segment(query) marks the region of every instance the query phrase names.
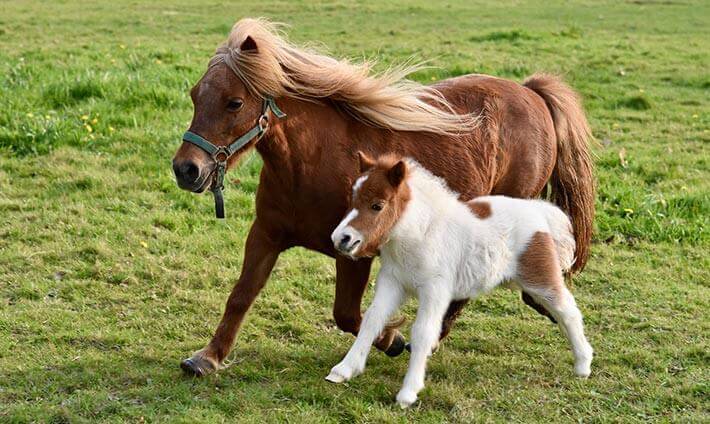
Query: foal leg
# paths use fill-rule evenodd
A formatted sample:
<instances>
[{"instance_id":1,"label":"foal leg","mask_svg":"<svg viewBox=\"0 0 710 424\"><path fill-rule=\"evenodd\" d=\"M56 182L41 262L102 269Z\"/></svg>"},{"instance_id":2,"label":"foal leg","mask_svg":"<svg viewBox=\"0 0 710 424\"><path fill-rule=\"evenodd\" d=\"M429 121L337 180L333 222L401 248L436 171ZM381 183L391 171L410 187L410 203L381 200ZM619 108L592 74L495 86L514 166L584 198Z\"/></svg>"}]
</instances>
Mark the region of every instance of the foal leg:
<instances>
[{"instance_id":1,"label":"foal leg","mask_svg":"<svg viewBox=\"0 0 710 424\"><path fill-rule=\"evenodd\" d=\"M591 372L591 364L593 357L593 350L585 336L583 328L583 317L577 306L574 298L568 289L563 285L556 289L546 294L538 293L531 293L535 300L543 305L557 320L561 330L568 340L574 355L575 360L574 371L576 375L585 378L589 376Z\"/></svg>"},{"instance_id":2,"label":"foal leg","mask_svg":"<svg viewBox=\"0 0 710 424\"><path fill-rule=\"evenodd\" d=\"M360 374L364 370L367 358L372 345L387 323L388 318L398 309L404 299L404 293L400 284L380 275L377 282L373 302L366 312L355 342L343 360L332 369L326 380L336 383L346 381Z\"/></svg>"},{"instance_id":3,"label":"foal leg","mask_svg":"<svg viewBox=\"0 0 710 424\"><path fill-rule=\"evenodd\" d=\"M589 376L593 352L583 332L582 316L576 305L574 298L565 286L554 243L549 233L538 232L533 235L526 250L520 257L518 265L518 276L523 290L532 296L535 302L540 305L554 317L571 345L575 358L575 373L583 378Z\"/></svg>"},{"instance_id":4,"label":"foal leg","mask_svg":"<svg viewBox=\"0 0 710 424\"><path fill-rule=\"evenodd\" d=\"M232 348L237 332L247 311L266 282L282 248L269 235L257 221L252 226L246 241L244 259L241 274L228 299L223 316L210 343L203 349L194 353L192 357L185 360L180 364L185 373L197 376L203 376L219 369L223 361Z\"/></svg>"},{"instance_id":5,"label":"foal leg","mask_svg":"<svg viewBox=\"0 0 710 424\"><path fill-rule=\"evenodd\" d=\"M407 373L402 387L397 395L396 400L401 407L405 408L416 402L418 393L424 386L426 363L428 357L437 343L440 333L442 322L450 302L450 297L437 292L433 285L423 288L418 291L419 304L416 319L412 328L411 356Z\"/></svg>"},{"instance_id":6,"label":"foal leg","mask_svg":"<svg viewBox=\"0 0 710 424\"><path fill-rule=\"evenodd\" d=\"M462 312L464 307L468 303L469 299L464 299L460 300L455 300L450 303L444 317L440 334L439 340L443 340L446 336L447 337L455 320L459 317Z\"/></svg>"},{"instance_id":7,"label":"foal leg","mask_svg":"<svg viewBox=\"0 0 710 424\"><path fill-rule=\"evenodd\" d=\"M364 292L368 284L372 260L366 258L354 261L342 256L336 256L336 290L333 315L337 325L341 330L357 335L361 321L361 303ZM378 349L383 351L389 356L396 356L402 353L406 341L397 329L387 329L375 339L375 345Z\"/></svg>"},{"instance_id":8,"label":"foal leg","mask_svg":"<svg viewBox=\"0 0 710 424\"><path fill-rule=\"evenodd\" d=\"M435 345L433 349L434 353L438 349L440 342L446 337L447 337L452 327L455 320L459 317L462 312L464 307L469 301L469 299L453 300L449 305L443 320L442 325L441 331L439 337L439 341ZM411 343L406 343L405 349L411 352Z\"/></svg>"}]
</instances>

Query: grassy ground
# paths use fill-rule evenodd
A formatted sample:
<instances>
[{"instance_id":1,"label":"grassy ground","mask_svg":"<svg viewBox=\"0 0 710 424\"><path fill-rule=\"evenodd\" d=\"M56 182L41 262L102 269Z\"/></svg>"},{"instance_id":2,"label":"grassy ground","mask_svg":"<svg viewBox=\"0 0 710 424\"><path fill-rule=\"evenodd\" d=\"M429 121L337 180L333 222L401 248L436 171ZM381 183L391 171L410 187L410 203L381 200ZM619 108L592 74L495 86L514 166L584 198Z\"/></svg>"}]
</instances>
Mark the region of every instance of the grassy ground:
<instances>
[{"instance_id":1,"label":"grassy ground","mask_svg":"<svg viewBox=\"0 0 710 424\"><path fill-rule=\"evenodd\" d=\"M235 2L194 6L189 2L2 2L0 17L0 422L156 421L286 421L296 422L375 421L709 421L709 238L707 229L710 212L709 127L710 8L707 2L498 2L494 5L454 0L441 5L436 2ZM169 162L192 113L187 91L204 70L209 57L237 18L261 15L289 23L294 40L323 42L335 55L378 57L385 65L414 56L438 67L414 76L423 82L476 71L520 80L537 69L561 73L585 96L587 110L600 146L596 149L600 188L595 246L587 270L576 280L575 289L597 356L588 382L573 378L571 355L558 331L506 290L471 304L448 340L431 361L427 388L415 408L404 413L392 404L406 367L406 355L395 360L373 352L367 373L345 386L328 385L323 378L353 341L336 329L330 316L334 287L334 264L326 258L298 248L284 254L244 326L230 368L202 380L182 377L178 361L207 342L222 312L223 303L240 267L244 237L253 215L259 160L253 155L230 177L243 183L226 191L229 220L215 222L210 198L181 191L174 184Z\"/></svg>"}]
</instances>

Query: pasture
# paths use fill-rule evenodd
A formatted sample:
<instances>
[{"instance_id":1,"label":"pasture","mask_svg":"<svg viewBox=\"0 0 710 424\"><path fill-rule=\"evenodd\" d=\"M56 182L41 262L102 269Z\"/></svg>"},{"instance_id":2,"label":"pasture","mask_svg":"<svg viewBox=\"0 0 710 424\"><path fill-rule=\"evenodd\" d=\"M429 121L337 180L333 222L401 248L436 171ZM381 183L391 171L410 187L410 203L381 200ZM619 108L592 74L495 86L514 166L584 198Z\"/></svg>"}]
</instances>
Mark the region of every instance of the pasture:
<instances>
[{"instance_id":1,"label":"pasture","mask_svg":"<svg viewBox=\"0 0 710 424\"><path fill-rule=\"evenodd\" d=\"M710 86L709 69L710 4L698 1L558 2L378 2L205 2L200 7L186 1L125 2L13 1L0 4L0 422L196 422L325 422L620 421L709 421L710 239L707 230L710 213ZM466 73L486 73L520 81L537 70L559 73L581 94L598 144L594 149L599 187L594 245L586 270L574 280L574 290L596 355L589 381L577 380L571 371L572 357L558 330L505 289L471 303L429 365L427 385L413 409L402 412L393 401L407 366L408 354L393 359L373 350L366 373L346 385L331 385L323 379L354 341L336 328L331 315L335 273L333 260L299 248L283 254L240 332L228 369L202 379L183 377L178 364L210 339L241 266L243 243L252 218L261 160L253 153L227 175L227 221L215 221L211 195L197 196L177 188L169 163L193 112L188 93L237 18L260 15L289 24L290 39L324 45L333 56L378 59L381 68L414 57L433 66L412 76L416 81L429 82ZM413 305L404 309L410 325Z\"/></svg>"}]
</instances>

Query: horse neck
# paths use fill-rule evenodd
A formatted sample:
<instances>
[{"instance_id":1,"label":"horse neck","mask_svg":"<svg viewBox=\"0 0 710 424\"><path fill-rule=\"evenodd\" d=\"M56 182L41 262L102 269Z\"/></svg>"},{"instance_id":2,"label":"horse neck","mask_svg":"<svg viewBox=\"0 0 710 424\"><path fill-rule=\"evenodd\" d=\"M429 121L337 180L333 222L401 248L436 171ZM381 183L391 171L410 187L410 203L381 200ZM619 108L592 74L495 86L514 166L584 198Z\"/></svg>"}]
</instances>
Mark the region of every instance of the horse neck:
<instances>
[{"instance_id":1,"label":"horse neck","mask_svg":"<svg viewBox=\"0 0 710 424\"><path fill-rule=\"evenodd\" d=\"M288 174L294 177L298 171L303 169L305 164L315 164L322 160L322 149L325 144L348 139L345 131L347 118L325 103L319 103L291 98L280 98L277 102L282 110L287 114L286 118L282 118L265 138L257 144L257 150L261 155L265 165L280 174Z\"/></svg>"}]
</instances>

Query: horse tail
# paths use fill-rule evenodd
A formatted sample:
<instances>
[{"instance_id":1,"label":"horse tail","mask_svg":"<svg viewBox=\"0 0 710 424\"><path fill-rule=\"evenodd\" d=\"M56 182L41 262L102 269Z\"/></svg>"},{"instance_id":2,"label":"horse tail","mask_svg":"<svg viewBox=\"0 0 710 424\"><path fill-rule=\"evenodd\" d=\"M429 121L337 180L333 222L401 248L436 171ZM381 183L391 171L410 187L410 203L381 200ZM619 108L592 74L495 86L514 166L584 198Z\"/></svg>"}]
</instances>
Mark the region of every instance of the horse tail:
<instances>
[{"instance_id":1,"label":"horse tail","mask_svg":"<svg viewBox=\"0 0 710 424\"><path fill-rule=\"evenodd\" d=\"M550 112L554 125L557 142L557 160L550 180L551 190L551 200L569 215L571 220L575 241L575 260L570 272L582 271L587 261L592 237L595 208L595 181L593 175L593 163L588 142L593 139L590 128L577 93L566 84L557 76L545 74L535 74L524 81L523 85L537 93L545 102Z\"/></svg>"}]
</instances>

